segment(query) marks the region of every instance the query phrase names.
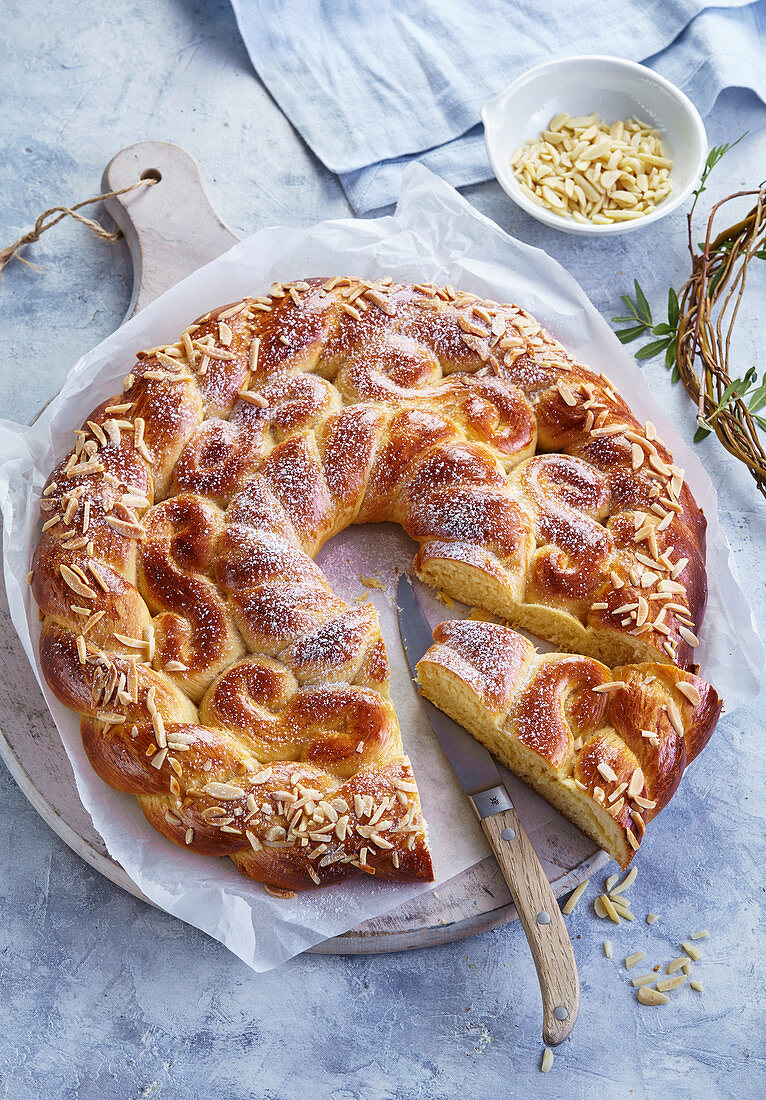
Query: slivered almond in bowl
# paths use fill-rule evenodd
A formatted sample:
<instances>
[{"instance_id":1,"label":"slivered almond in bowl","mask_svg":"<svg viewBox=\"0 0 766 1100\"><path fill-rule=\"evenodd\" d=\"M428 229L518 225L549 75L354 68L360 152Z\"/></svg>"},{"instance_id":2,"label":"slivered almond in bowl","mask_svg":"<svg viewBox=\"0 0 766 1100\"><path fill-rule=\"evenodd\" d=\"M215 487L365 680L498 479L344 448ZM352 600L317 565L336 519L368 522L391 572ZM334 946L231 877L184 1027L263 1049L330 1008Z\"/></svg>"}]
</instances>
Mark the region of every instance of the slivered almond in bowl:
<instances>
[{"instance_id":1,"label":"slivered almond in bowl","mask_svg":"<svg viewBox=\"0 0 766 1100\"><path fill-rule=\"evenodd\" d=\"M559 113L537 139L529 140L512 154L511 163L519 183L530 199L545 206L559 216L572 218L577 222L605 225L644 217L668 196L672 189L670 174L672 163L664 153L660 131L635 119L606 123L594 114L577 117Z\"/></svg>"}]
</instances>

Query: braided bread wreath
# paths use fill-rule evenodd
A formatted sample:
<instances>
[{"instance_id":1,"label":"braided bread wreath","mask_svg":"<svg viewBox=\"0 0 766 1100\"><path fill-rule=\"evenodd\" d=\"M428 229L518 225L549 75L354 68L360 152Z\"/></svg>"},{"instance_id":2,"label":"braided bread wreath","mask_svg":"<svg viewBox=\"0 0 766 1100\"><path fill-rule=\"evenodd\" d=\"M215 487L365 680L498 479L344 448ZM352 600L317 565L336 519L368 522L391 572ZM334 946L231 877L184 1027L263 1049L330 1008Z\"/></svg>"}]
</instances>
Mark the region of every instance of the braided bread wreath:
<instances>
[{"instance_id":1,"label":"braided bread wreath","mask_svg":"<svg viewBox=\"0 0 766 1100\"><path fill-rule=\"evenodd\" d=\"M419 545L414 570L423 581L574 652L542 655L508 627L477 620L443 624L421 666L422 689L625 866L638 846L647 821L668 802L686 765L708 741L721 707L715 691L689 670L706 599L703 516L652 424L640 425L607 380L577 363L524 311L446 288L336 277L272 285L268 294L214 310L187 328L175 344L140 353L119 395L96 408L42 493L43 530L29 578L43 619L39 652L44 673L57 698L80 715L83 744L94 769L111 787L136 795L149 822L168 839L204 855L230 857L242 873L277 891L333 882L360 870L387 880L431 880L432 868L417 790L389 696L387 656L373 606L342 603L312 559L324 542L351 523L396 520Z\"/></svg>"}]
</instances>

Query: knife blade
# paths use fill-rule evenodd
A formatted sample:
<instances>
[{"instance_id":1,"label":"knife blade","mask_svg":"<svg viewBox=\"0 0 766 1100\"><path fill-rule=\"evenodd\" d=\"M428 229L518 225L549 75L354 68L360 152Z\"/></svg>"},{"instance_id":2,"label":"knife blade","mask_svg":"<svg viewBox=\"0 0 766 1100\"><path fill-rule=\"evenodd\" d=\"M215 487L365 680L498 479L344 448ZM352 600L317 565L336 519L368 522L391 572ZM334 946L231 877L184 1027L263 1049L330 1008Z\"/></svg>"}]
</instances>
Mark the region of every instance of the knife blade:
<instances>
[{"instance_id":1,"label":"knife blade","mask_svg":"<svg viewBox=\"0 0 766 1100\"><path fill-rule=\"evenodd\" d=\"M493 805L497 809L504 809L512 805L491 754L462 727L421 696L421 701L439 741L463 789L472 799L493 788L501 789L496 796L500 801ZM398 584L399 629L413 680L417 683L417 663L434 643L431 628L409 578L403 574Z\"/></svg>"},{"instance_id":2,"label":"knife blade","mask_svg":"<svg viewBox=\"0 0 766 1100\"><path fill-rule=\"evenodd\" d=\"M572 947L561 912L547 877L518 816L491 754L464 729L421 695L421 703L426 710L433 729L461 785L474 807L512 896L535 962L543 1000L543 1036L546 1043L556 1046L571 1032L579 1012L579 981ZM417 663L433 644L432 631L411 581L403 574L398 583L398 617L400 633L413 680L417 686Z\"/></svg>"}]
</instances>

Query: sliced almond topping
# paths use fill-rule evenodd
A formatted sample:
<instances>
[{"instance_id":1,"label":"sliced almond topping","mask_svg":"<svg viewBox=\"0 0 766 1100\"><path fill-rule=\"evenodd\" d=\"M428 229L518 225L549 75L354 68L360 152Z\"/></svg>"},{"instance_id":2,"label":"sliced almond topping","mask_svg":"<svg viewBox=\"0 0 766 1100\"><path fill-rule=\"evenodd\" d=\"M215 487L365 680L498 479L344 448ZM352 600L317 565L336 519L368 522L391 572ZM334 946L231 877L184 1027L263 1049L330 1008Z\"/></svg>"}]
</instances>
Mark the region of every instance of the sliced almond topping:
<instances>
[{"instance_id":1,"label":"sliced almond topping","mask_svg":"<svg viewBox=\"0 0 766 1100\"><path fill-rule=\"evenodd\" d=\"M211 797L225 801L235 800L244 797L245 791L241 788L233 784L225 783L212 782L207 784L202 788L205 793Z\"/></svg>"},{"instance_id":2,"label":"sliced almond topping","mask_svg":"<svg viewBox=\"0 0 766 1100\"><path fill-rule=\"evenodd\" d=\"M268 400L256 391L248 390L242 390L238 392L238 396L241 400L254 405L260 408L264 408L268 407Z\"/></svg>"},{"instance_id":3,"label":"sliced almond topping","mask_svg":"<svg viewBox=\"0 0 766 1100\"><path fill-rule=\"evenodd\" d=\"M257 368L258 359L260 344L260 339L256 336L251 343L249 355L249 368L251 372L255 372Z\"/></svg>"},{"instance_id":4,"label":"sliced almond topping","mask_svg":"<svg viewBox=\"0 0 766 1100\"><path fill-rule=\"evenodd\" d=\"M123 645L129 648L140 649L145 648L148 643L144 640L120 634L121 633L114 632L113 636Z\"/></svg>"},{"instance_id":5,"label":"sliced almond topping","mask_svg":"<svg viewBox=\"0 0 766 1100\"><path fill-rule=\"evenodd\" d=\"M623 782L608 796L608 803L614 803L623 793L626 789L628 785L627 783Z\"/></svg>"},{"instance_id":6,"label":"sliced almond topping","mask_svg":"<svg viewBox=\"0 0 766 1100\"><path fill-rule=\"evenodd\" d=\"M151 765L158 770L160 769L166 758L168 752L168 748L161 748L156 754L152 756Z\"/></svg>"},{"instance_id":7,"label":"sliced almond topping","mask_svg":"<svg viewBox=\"0 0 766 1100\"><path fill-rule=\"evenodd\" d=\"M614 771L611 766L604 762L600 762L597 766L597 769L604 779L611 782L616 782L618 778L617 774Z\"/></svg>"},{"instance_id":8,"label":"sliced almond topping","mask_svg":"<svg viewBox=\"0 0 766 1100\"><path fill-rule=\"evenodd\" d=\"M671 572L671 579L675 581L680 574L684 569L688 563L688 558L680 558L674 565Z\"/></svg>"},{"instance_id":9,"label":"sliced almond topping","mask_svg":"<svg viewBox=\"0 0 766 1100\"><path fill-rule=\"evenodd\" d=\"M649 610L649 606L646 600L643 596L638 596L638 604L636 622L638 626L642 626L647 621Z\"/></svg>"},{"instance_id":10,"label":"sliced almond topping","mask_svg":"<svg viewBox=\"0 0 766 1100\"><path fill-rule=\"evenodd\" d=\"M699 691L695 685L691 683L680 681L676 686L679 691L684 695L693 706L699 706L701 702L701 696Z\"/></svg>"},{"instance_id":11,"label":"sliced almond topping","mask_svg":"<svg viewBox=\"0 0 766 1100\"><path fill-rule=\"evenodd\" d=\"M684 730L683 721L679 709L673 700L668 700L666 707L668 718L675 731L680 737L684 737Z\"/></svg>"},{"instance_id":12,"label":"sliced almond topping","mask_svg":"<svg viewBox=\"0 0 766 1100\"><path fill-rule=\"evenodd\" d=\"M624 682L620 681L609 681L595 686L592 690L596 693L607 693L622 687Z\"/></svg>"},{"instance_id":13,"label":"sliced almond topping","mask_svg":"<svg viewBox=\"0 0 766 1100\"><path fill-rule=\"evenodd\" d=\"M648 799L642 796L636 795L633 800L641 807L647 809L654 809L658 803L654 800Z\"/></svg>"},{"instance_id":14,"label":"sliced almond topping","mask_svg":"<svg viewBox=\"0 0 766 1100\"><path fill-rule=\"evenodd\" d=\"M627 789L628 796L633 799L642 792L644 784L644 775L642 769L639 767L634 770Z\"/></svg>"},{"instance_id":15,"label":"sliced almond topping","mask_svg":"<svg viewBox=\"0 0 766 1100\"><path fill-rule=\"evenodd\" d=\"M60 573L65 583L79 596L83 598L94 599L97 593L83 581L72 568L62 563L59 567Z\"/></svg>"}]
</instances>

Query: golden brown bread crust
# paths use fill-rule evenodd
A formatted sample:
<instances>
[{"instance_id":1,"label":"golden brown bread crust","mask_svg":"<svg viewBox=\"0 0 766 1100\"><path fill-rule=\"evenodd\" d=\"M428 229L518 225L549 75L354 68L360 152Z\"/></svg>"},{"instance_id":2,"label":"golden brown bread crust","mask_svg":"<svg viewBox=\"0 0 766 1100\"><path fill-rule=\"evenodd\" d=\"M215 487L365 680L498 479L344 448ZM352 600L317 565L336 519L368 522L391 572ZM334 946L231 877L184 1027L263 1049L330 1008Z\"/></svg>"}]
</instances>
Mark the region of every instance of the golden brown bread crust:
<instances>
[{"instance_id":1,"label":"golden brown bread crust","mask_svg":"<svg viewBox=\"0 0 766 1100\"><path fill-rule=\"evenodd\" d=\"M50 476L41 503L44 530L33 561L33 590L44 618L41 645L43 671L60 700L81 714L88 756L109 784L135 792L154 827L193 850L230 854L245 872L278 887L335 880L359 865L383 878L430 878L431 870L419 803L388 697L388 669L377 618L369 609L350 608L335 596L312 558L325 541L350 523L396 520L419 544L415 567L422 579L562 644L616 663L641 659L689 667L705 602L704 519L651 425L641 427L608 382L574 361L523 311L445 288L337 278L272 286L266 295L217 309L189 327L175 344L140 353L120 395L100 405L77 434L75 448ZM254 781L272 766L281 786ZM221 785L241 792L215 801Z\"/></svg>"},{"instance_id":2,"label":"golden brown bread crust","mask_svg":"<svg viewBox=\"0 0 766 1100\"><path fill-rule=\"evenodd\" d=\"M530 642L508 627L488 622L466 620L442 623L434 632L435 642L417 666L422 693L462 724L506 764L626 867L640 844L647 824L670 800L688 763L700 752L711 736L723 705L712 687L695 675L669 664L649 663L626 665L611 669L587 656L558 653L538 654Z\"/></svg>"}]
</instances>

